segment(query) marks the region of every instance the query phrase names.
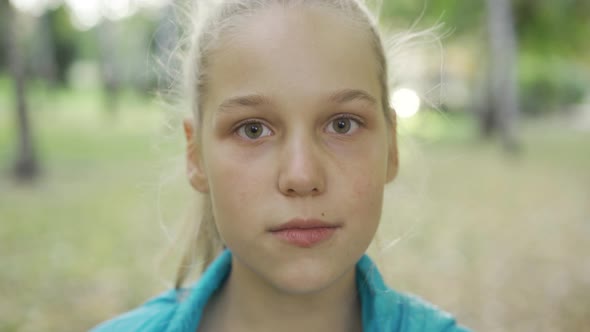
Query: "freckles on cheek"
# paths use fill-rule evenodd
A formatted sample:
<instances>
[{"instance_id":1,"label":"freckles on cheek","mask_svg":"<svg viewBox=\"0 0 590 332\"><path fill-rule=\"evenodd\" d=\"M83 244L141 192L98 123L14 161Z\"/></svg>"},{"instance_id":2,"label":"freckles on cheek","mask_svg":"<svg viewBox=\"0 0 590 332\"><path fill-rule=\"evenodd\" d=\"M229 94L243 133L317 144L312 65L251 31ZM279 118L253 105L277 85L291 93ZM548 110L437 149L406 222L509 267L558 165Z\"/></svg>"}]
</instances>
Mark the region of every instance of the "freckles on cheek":
<instances>
[{"instance_id":1,"label":"freckles on cheek","mask_svg":"<svg viewBox=\"0 0 590 332\"><path fill-rule=\"evenodd\" d=\"M356 198L363 201L373 199L378 195L377 193L380 189L376 184L364 179L359 181L355 184L354 191Z\"/></svg>"},{"instance_id":2,"label":"freckles on cheek","mask_svg":"<svg viewBox=\"0 0 590 332\"><path fill-rule=\"evenodd\" d=\"M353 187L354 200L360 205L359 210L372 211L381 210L384 188L383 184L378 181L376 181L377 179L370 177L362 177L357 179L352 183Z\"/></svg>"},{"instance_id":3,"label":"freckles on cheek","mask_svg":"<svg viewBox=\"0 0 590 332\"><path fill-rule=\"evenodd\" d=\"M224 200L228 200L232 197L236 197L239 199L243 198L250 187L250 184L244 183L243 173L233 168L217 168L210 180L215 194Z\"/></svg>"},{"instance_id":4,"label":"freckles on cheek","mask_svg":"<svg viewBox=\"0 0 590 332\"><path fill-rule=\"evenodd\" d=\"M212 194L222 201L225 208L230 208L236 205L243 205L256 199L264 191L266 178L265 173L268 177L268 170L263 167L256 161L245 158L239 153L222 153L220 152L210 165L211 172L209 180L212 185Z\"/></svg>"}]
</instances>

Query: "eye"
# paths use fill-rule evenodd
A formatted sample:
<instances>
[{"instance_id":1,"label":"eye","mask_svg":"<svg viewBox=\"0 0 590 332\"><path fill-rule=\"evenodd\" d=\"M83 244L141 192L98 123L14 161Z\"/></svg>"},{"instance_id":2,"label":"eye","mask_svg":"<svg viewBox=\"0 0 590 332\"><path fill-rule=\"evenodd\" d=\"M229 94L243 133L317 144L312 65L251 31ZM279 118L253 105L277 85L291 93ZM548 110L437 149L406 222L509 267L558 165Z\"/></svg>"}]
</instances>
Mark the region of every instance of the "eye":
<instances>
[{"instance_id":1,"label":"eye","mask_svg":"<svg viewBox=\"0 0 590 332\"><path fill-rule=\"evenodd\" d=\"M265 136L269 136L272 134L271 130L260 121L253 121L245 123L239 126L236 132L238 136L239 136L245 139L254 140Z\"/></svg>"},{"instance_id":2,"label":"eye","mask_svg":"<svg viewBox=\"0 0 590 332\"><path fill-rule=\"evenodd\" d=\"M358 129L360 125L360 121L347 116L341 116L332 120L327 129L328 133L341 134L345 135L350 134L354 132Z\"/></svg>"}]
</instances>

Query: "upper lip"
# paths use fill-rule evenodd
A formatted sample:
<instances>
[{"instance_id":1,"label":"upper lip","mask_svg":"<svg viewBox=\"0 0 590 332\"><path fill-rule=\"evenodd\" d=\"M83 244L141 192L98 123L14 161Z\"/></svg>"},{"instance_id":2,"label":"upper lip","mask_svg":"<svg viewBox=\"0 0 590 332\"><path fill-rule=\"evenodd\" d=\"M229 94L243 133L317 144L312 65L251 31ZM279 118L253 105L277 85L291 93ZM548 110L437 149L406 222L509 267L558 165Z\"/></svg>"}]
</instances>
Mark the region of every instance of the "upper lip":
<instances>
[{"instance_id":1,"label":"upper lip","mask_svg":"<svg viewBox=\"0 0 590 332\"><path fill-rule=\"evenodd\" d=\"M331 223L318 219L294 218L285 223L277 226L270 229L271 232L275 232L284 230L289 229L303 229L324 228L336 228L342 226L335 223Z\"/></svg>"}]
</instances>

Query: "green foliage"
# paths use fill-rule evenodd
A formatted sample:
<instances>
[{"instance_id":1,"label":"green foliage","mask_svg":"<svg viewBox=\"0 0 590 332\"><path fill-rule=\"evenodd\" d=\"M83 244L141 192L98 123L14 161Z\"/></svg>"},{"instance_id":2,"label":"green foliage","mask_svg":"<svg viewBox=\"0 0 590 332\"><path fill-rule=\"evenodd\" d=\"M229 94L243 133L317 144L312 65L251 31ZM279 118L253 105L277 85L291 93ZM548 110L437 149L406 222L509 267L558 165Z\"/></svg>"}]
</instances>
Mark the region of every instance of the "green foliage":
<instances>
[{"instance_id":1,"label":"green foliage","mask_svg":"<svg viewBox=\"0 0 590 332\"><path fill-rule=\"evenodd\" d=\"M520 75L519 75L521 94L521 99L523 111L530 114L536 114L558 110L563 106L571 105L582 102L587 92L590 85L590 71L581 65L571 61L567 61L560 57L541 56L536 54L522 54L520 60Z\"/></svg>"},{"instance_id":2,"label":"green foliage","mask_svg":"<svg viewBox=\"0 0 590 332\"><path fill-rule=\"evenodd\" d=\"M382 1L384 2L381 14L383 20L398 24L399 25L400 20L407 27L417 21L419 27L428 27L440 22L444 22L448 28L459 34L467 33L475 26L481 24L484 19L483 5L483 1L461 0L422 0L418 1L412 0L397 0L395 1Z\"/></svg>"},{"instance_id":3,"label":"green foliage","mask_svg":"<svg viewBox=\"0 0 590 332\"><path fill-rule=\"evenodd\" d=\"M572 55L590 51L590 43L588 43L588 33L590 29L590 2L583 0L515 0L514 7L518 34L523 50L541 52L545 54Z\"/></svg>"},{"instance_id":4,"label":"green foliage","mask_svg":"<svg viewBox=\"0 0 590 332\"><path fill-rule=\"evenodd\" d=\"M48 15L50 32L54 41L55 60L56 60L58 80L62 83L66 83L66 76L68 68L71 65L78 55L79 42L84 40L73 27L71 23L70 18L64 6L61 6L56 9L48 11L44 15Z\"/></svg>"},{"instance_id":5,"label":"green foliage","mask_svg":"<svg viewBox=\"0 0 590 332\"><path fill-rule=\"evenodd\" d=\"M590 2L585 0L512 0L512 7L521 49L554 54L572 55L584 51L589 52L588 33L590 29ZM384 21L393 23L400 27L408 27L418 19L422 17L420 26L427 27L437 22L444 22L458 37L464 34L471 34L486 25L486 5L484 0L422 0L418 1L410 0L398 0L394 1L383 1L381 16Z\"/></svg>"},{"instance_id":6,"label":"green foliage","mask_svg":"<svg viewBox=\"0 0 590 332\"><path fill-rule=\"evenodd\" d=\"M583 0L566 0L562 1L542 0L516 0L514 5L518 36L520 44L519 78L523 111L528 113L535 114L557 110L565 106L581 102L589 91L590 81L589 61L590 47L588 40L588 33L590 29L590 2Z\"/></svg>"},{"instance_id":7,"label":"green foliage","mask_svg":"<svg viewBox=\"0 0 590 332\"><path fill-rule=\"evenodd\" d=\"M585 96L590 93L590 0L512 0L512 5L519 50L519 82L523 109L524 113L535 114L556 110L563 106L581 102ZM484 0L424 0L418 1L404 0L384 1L382 16L384 20L401 28L408 28L423 12L423 17L417 28L429 27L441 20L453 33L442 41L447 44L468 39L477 41L471 45L461 44L464 49L473 48L480 49L472 53L485 56L481 59L473 59L477 63L486 63L485 54L488 54L488 39L486 17L486 4Z\"/></svg>"}]
</instances>

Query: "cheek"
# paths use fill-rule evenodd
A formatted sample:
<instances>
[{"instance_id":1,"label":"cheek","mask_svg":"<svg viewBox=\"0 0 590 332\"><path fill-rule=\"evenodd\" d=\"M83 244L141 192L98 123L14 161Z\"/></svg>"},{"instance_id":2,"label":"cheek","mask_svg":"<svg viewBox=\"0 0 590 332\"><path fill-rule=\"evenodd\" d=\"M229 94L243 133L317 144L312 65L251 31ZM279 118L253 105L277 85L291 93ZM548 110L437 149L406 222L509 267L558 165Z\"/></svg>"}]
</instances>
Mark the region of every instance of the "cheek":
<instances>
[{"instance_id":1,"label":"cheek","mask_svg":"<svg viewBox=\"0 0 590 332\"><path fill-rule=\"evenodd\" d=\"M219 222L228 219L230 220L249 211L244 207L253 206L262 206L258 202L263 200L271 185L269 182L269 176L272 172L269 168L269 163L264 160L257 159L242 153L220 143L215 150L207 156L207 172L210 188L210 192L215 214Z\"/></svg>"},{"instance_id":2,"label":"cheek","mask_svg":"<svg viewBox=\"0 0 590 332\"><path fill-rule=\"evenodd\" d=\"M344 177L351 179L344 184L351 187L348 189L351 194L352 203L362 218L367 218L372 221L378 222L380 216L382 204L384 188L386 180L386 175L387 155L384 148L378 147L375 149L366 149L364 153L358 155L354 162L342 163L346 169Z\"/></svg>"},{"instance_id":3,"label":"cheek","mask_svg":"<svg viewBox=\"0 0 590 332\"><path fill-rule=\"evenodd\" d=\"M355 210L362 214L362 218L366 222L378 222L381 212L383 196L384 186L381 181L372 181L375 179L360 178L355 181L353 191L354 196L353 199L356 206Z\"/></svg>"},{"instance_id":4,"label":"cheek","mask_svg":"<svg viewBox=\"0 0 590 332\"><path fill-rule=\"evenodd\" d=\"M346 248L349 252L354 253L358 251L365 251L372 241L374 237L380 222L383 198L383 183L379 183L374 177L368 176L358 176L354 178L350 178L346 185L349 188L340 188L342 193L348 192L347 198L347 202L339 202L338 206L344 210L337 210L337 214L345 219L347 223L348 233L350 236L346 238L347 244Z\"/></svg>"}]
</instances>

